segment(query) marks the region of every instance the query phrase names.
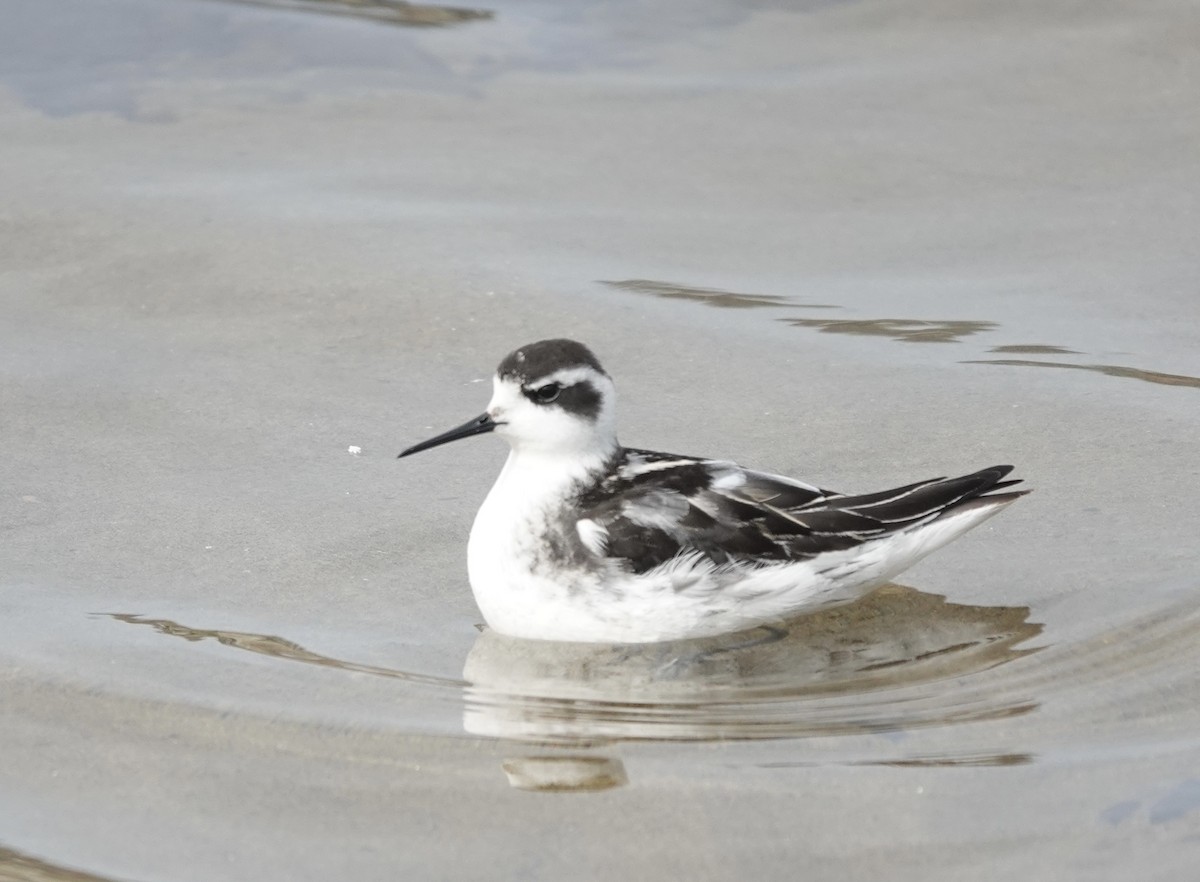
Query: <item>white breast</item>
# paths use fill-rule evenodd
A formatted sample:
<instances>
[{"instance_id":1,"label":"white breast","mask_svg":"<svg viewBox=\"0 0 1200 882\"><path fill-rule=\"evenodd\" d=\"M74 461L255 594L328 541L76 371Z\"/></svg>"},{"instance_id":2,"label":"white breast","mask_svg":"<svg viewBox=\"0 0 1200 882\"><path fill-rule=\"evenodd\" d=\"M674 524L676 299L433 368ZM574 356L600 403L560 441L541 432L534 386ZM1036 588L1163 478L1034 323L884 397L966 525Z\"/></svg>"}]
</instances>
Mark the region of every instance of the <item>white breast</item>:
<instances>
[{"instance_id":1,"label":"white breast","mask_svg":"<svg viewBox=\"0 0 1200 882\"><path fill-rule=\"evenodd\" d=\"M595 575L583 569L553 571L546 551L553 543L552 534L557 534L560 544L564 527L574 534L575 526L562 521L563 503L603 465L603 456L591 461L518 453L514 449L475 518L468 545L468 570L470 583L478 605L488 624L497 631L516 636L541 636L561 630L572 631L569 619L592 619L580 608L579 593L594 587Z\"/></svg>"}]
</instances>

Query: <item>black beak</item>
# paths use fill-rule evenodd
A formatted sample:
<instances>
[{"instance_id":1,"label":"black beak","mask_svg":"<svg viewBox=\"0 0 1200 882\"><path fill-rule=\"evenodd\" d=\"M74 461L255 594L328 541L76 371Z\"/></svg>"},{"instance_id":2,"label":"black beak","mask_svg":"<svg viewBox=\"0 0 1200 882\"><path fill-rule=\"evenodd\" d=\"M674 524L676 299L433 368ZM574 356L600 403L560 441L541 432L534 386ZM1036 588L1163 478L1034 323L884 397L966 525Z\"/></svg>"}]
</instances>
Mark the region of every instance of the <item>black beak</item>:
<instances>
[{"instance_id":1,"label":"black beak","mask_svg":"<svg viewBox=\"0 0 1200 882\"><path fill-rule=\"evenodd\" d=\"M427 440L414 445L402 451L397 457L400 458L460 439L492 431L497 425L486 412L485 413L464 424Z\"/></svg>"}]
</instances>

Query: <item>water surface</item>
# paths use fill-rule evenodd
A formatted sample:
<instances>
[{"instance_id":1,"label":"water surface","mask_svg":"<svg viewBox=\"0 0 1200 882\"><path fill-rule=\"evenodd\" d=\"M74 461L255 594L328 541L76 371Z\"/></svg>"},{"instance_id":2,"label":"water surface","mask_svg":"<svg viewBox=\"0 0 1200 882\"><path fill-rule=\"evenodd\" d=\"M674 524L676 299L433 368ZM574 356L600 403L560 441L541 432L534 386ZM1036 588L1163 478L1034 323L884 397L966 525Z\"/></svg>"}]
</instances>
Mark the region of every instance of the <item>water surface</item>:
<instances>
[{"instance_id":1,"label":"water surface","mask_svg":"<svg viewBox=\"0 0 1200 882\"><path fill-rule=\"evenodd\" d=\"M22 879L647 878L1190 879L1200 830L1200 610L1198 354L1197 53L1181 2L1062 9L926 2L432 5L184 0L16 0L0 33L5 252L0 257L0 707L0 876ZM465 579L465 534L505 452L490 438L395 461L404 445L483 408L494 363L521 342L563 334L586 340L616 379L626 444L723 457L855 492L1012 461L1035 493L861 602L742 635L657 646L579 646L511 640L482 629Z\"/></svg>"}]
</instances>

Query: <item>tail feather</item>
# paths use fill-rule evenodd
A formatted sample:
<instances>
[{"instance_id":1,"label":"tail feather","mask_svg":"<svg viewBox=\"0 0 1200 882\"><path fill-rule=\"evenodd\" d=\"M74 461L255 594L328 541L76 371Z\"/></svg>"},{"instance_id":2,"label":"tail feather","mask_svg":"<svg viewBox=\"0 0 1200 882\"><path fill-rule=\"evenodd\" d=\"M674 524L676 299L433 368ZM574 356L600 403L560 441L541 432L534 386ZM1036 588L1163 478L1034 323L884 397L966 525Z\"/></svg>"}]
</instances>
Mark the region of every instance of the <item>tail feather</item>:
<instances>
[{"instance_id":1,"label":"tail feather","mask_svg":"<svg viewBox=\"0 0 1200 882\"><path fill-rule=\"evenodd\" d=\"M880 500L880 494L873 494L869 497L849 497L838 501L839 507L900 527L943 515L970 501L981 498L991 491L1019 483L1015 480L1006 481L1002 480L1014 467L1000 464L968 475L911 485L902 493Z\"/></svg>"}]
</instances>

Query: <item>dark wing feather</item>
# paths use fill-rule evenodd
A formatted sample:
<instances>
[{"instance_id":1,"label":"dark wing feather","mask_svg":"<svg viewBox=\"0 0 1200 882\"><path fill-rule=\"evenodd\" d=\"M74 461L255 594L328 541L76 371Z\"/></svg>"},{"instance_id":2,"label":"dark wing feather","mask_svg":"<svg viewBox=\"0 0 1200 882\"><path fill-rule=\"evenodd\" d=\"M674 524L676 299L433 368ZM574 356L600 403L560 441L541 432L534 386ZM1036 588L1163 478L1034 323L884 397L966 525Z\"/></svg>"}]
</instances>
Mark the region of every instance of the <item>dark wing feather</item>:
<instances>
[{"instance_id":1,"label":"dark wing feather","mask_svg":"<svg viewBox=\"0 0 1200 882\"><path fill-rule=\"evenodd\" d=\"M960 478L937 478L882 492L855 496L833 493L791 479L743 469L733 464L641 450L624 450L608 478L580 499L581 515L606 530L605 557L622 559L633 572L643 572L686 552L699 553L716 563L802 560L830 551L841 550L929 521L963 503L1017 482L1001 480L1012 468L1000 465Z\"/></svg>"}]
</instances>

